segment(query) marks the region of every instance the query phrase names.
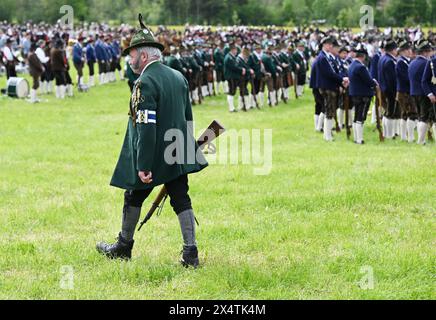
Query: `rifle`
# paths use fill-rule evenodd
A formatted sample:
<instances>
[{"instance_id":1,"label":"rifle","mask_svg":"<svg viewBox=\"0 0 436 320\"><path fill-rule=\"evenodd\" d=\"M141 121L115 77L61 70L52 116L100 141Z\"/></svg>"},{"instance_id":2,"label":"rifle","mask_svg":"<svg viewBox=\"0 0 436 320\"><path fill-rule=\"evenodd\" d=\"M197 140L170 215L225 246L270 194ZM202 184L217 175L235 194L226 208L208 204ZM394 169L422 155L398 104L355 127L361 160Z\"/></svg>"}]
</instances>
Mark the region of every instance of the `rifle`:
<instances>
[{"instance_id":1,"label":"rifle","mask_svg":"<svg viewBox=\"0 0 436 320\"><path fill-rule=\"evenodd\" d=\"M214 120L200 137L197 141L198 145L201 150L207 145L208 145L226 131L225 129L218 121ZM144 219L139 226L138 231L140 231L144 224L146 224L149 219L153 216L154 212L158 209L162 210L165 200L168 196L167 189L163 186L155 199L152 204L150 209Z\"/></svg>"},{"instance_id":2,"label":"rifle","mask_svg":"<svg viewBox=\"0 0 436 320\"><path fill-rule=\"evenodd\" d=\"M335 126L335 130L337 133L341 132L341 130L339 126L337 115L337 110L335 110L334 114Z\"/></svg>"},{"instance_id":3,"label":"rifle","mask_svg":"<svg viewBox=\"0 0 436 320\"><path fill-rule=\"evenodd\" d=\"M197 74L196 78L196 82L195 82L199 98L199 104L202 104L202 102L204 99L203 94L202 96L201 84L202 74L201 72L203 71L199 71Z\"/></svg>"},{"instance_id":4,"label":"rifle","mask_svg":"<svg viewBox=\"0 0 436 320\"><path fill-rule=\"evenodd\" d=\"M349 140L350 139L351 131L349 125L349 103L350 103L349 99L349 95L348 95L346 90L345 89L343 95L343 99L345 114L345 122L347 139Z\"/></svg>"},{"instance_id":5,"label":"rifle","mask_svg":"<svg viewBox=\"0 0 436 320\"><path fill-rule=\"evenodd\" d=\"M376 116L376 127L379 133L379 138L380 142L384 142L384 137L382 132L380 116L379 109L381 105L382 101L381 95L381 91L379 86L377 86L376 89L376 104L375 108Z\"/></svg>"}]
</instances>

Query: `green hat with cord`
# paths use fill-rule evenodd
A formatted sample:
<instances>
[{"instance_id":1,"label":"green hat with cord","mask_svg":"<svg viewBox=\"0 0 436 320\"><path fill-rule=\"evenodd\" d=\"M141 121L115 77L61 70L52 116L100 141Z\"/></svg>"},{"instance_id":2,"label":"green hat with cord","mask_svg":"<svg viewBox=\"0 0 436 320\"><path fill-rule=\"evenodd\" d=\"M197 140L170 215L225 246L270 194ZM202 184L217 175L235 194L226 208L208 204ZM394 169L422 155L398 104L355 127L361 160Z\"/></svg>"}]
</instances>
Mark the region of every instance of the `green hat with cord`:
<instances>
[{"instance_id":1,"label":"green hat with cord","mask_svg":"<svg viewBox=\"0 0 436 320\"><path fill-rule=\"evenodd\" d=\"M143 24L142 14L139 14L138 17L141 29L136 31L132 38L128 47L123 50L123 56L127 56L133 48L146 47L153 47L158 48L161 52L165 49L163 45L155 40L154 36L151 30Z\"/></svg>"}]
</instances>

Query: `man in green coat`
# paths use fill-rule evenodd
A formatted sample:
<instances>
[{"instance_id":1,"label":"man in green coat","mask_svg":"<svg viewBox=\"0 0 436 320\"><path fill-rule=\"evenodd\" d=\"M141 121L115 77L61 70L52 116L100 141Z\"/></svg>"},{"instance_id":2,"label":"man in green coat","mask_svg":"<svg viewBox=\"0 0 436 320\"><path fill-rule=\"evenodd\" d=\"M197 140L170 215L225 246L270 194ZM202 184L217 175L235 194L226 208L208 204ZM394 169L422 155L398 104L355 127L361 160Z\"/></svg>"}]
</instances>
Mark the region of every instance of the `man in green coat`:
<instances>
[{"instance_id":1,"label":"man in green coat","mask_svg":"<svg viewBox=\"0 0 436 320\"><path fill-rule=\"evenodd\" d=\"M296 65L297 85L297 94L300 98L303 94L304 87L306 83L308 64L305 54L305 43L300 41L297 45L297 49L293 55L293 59L294 59Z\"/></svg>"},{"instance_id":2,"label":"man in green coat","mask_svg":"<svg viewBox=\"0 0 436 320\"><path fill-rule=\"evenodd\" d=\"M198 266L198 253L195 236L195 219L188 191L188 174L200 171L208 165L194 139L192 131L192 112L187 81L182 74L160 63L163 45L157 42L152 33L141 21L142 29L136 32L131 41L130 46L125 49L123 55L130 55L130 65L134 73L139 74L139 78L134 84L131 98L128 125L123 146L110 184L125 190L122 226L117 242L113 244L99 243L96 250L111 258L130 259L134 242L133 237L140 215L142 204L156 186L164 184L171 200L170 202L179 219L184 243L181 263L185 266Z\"/></svg>"},{"instance_id":3,"label":"man in green coat","mask_svg":"<svg viewBox=\"0 0 436 320\"><path fill-rule=\"evenodd\" d=\"M224 43L220 42L218 47L214 50L214 54L213 54L215 66L214 66L216 74L217 89L218 93L219 93L221 86L224 93L228 93L228 88L226 87L226 83L224 79L224 57L225 59L224 50Z\"/></svg>"}]
</instances>

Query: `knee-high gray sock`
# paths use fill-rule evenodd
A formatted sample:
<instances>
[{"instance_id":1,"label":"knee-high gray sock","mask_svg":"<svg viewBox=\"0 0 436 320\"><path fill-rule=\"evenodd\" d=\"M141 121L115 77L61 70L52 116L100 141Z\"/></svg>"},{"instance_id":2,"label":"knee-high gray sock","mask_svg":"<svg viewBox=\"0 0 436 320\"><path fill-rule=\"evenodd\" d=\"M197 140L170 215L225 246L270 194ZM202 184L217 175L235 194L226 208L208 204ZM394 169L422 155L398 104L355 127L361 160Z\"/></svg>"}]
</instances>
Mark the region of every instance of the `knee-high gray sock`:
<instances>
[{"instance_id":1,"label":"knee-high gray sock","mask_svg":"<svg viewBox=\"0 0 436 320\"><path fill-rule=\"evenodd\" d=\"M136 227L140 217L141 209L140 207L125 206L123 211L121 236L127 241L132 241Z\"/></svg>"},{"instance_id":2,"label":"knee-high gray sock","mask_svg":"<svg viewBox=\"0 0 436 320\"><path fill-rule=\"evenodd\" d=\"M194 213L192 209L190 209L182 212L178 214L178 218L180 223L181 230L185 246L196 246L195 233L195 220Z\"/></svg>"}]
</instances>

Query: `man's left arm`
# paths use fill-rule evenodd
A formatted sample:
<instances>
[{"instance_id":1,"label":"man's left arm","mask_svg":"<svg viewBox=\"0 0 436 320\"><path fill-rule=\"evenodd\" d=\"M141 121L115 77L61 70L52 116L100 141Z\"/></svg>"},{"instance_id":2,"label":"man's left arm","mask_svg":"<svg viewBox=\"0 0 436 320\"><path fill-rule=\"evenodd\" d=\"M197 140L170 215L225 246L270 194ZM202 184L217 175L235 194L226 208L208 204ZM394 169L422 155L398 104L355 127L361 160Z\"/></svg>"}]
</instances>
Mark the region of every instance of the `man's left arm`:
<instances>
[{"instance_id":1,"label":"man's left arm","mask_svg":"<svg viewBox=\"0 0 436 320\"><path fill-rule=\"evenodd\" d=\"M138 135L137 148L137 166L136 168L138 172L143 172L147 173L151 172L154 159L156 144L156 139L157 111L156 95L155 91L150 84L142 82L139 85L141 86L140 90L141 94L136 116L136 126Z\"/></svg>"}]
</instances>

